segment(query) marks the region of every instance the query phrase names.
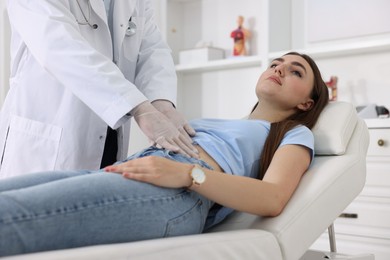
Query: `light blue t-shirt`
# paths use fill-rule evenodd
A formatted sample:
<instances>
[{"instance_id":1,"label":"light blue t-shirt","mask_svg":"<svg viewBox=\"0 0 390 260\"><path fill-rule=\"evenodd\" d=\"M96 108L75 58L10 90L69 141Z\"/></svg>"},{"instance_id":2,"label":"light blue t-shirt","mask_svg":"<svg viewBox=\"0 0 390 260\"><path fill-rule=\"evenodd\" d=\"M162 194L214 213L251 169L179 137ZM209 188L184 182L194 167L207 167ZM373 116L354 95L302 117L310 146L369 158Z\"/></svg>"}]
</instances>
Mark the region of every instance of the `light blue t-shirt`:
<instances>
[{"instance_id":1,"label":"light blue t-shirt","mask_svg":"<svg viewBox=\"0 0 390 260\"><path fill-rule=\"evenodd\" d=\"M200 119L190 121L190 125L195 129L196 135L192 140L199 145L218 163L225 173L256 178L258 174L260 157L266 139L269 133L270 127L270 123L262 120L249 120L245 119L239 120L209 119ZM311 131L307 127L300 125L287 132L281 142L280 146L291 144L301 145L310 148L312 159L314 155L314 137ZM216 208L214 212L211 209L206 225L207 228L220 222L229 214L234 210L223 207L221 208Z\"/></svg>"}]
</instances>

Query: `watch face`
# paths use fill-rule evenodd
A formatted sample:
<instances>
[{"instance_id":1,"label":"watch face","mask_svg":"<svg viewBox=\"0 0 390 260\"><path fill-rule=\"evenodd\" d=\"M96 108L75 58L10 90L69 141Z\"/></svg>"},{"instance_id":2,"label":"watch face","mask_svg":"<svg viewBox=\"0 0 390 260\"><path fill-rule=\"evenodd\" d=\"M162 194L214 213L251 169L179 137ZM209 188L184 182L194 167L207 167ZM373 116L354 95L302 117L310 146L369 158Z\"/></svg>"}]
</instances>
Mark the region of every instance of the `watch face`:
<instances>
[{"instance_id":1,"label":"watch face","mask_svg":"<svg viewBox=\"0 0 390 260\"><path fill-rule=\"evenodd\" d=\"M200 184L204 182L206 178L205 173L200 168L196 167L194 167L192 171L192 174L191 175L195 182L199 184Z\"/></svg>"}]
</instances>

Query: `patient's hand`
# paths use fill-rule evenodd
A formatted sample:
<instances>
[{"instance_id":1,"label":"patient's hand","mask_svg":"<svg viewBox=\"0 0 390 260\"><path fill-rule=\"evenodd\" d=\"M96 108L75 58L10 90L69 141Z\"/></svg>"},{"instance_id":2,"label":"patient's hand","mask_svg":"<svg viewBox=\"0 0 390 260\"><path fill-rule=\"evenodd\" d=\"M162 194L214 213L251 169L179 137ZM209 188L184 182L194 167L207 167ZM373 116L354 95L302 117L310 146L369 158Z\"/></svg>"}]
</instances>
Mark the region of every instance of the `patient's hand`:
<instances>
[{"instance_id":1,"label":"patient's hand","mask_svg":"<svg viewBox=\"0 0 390 260\"><path fill-rule=\"evenodd\" d=\"M191 165L173 161L165 158L153 156L148 156L128 161L120 164L105 167L105 171L121 174L126 178L138 181L152 184L158 186L170 188L175 188L188 187L192 182L191 178L189 174L193 166Z\"/></svg>"}]
</instances>

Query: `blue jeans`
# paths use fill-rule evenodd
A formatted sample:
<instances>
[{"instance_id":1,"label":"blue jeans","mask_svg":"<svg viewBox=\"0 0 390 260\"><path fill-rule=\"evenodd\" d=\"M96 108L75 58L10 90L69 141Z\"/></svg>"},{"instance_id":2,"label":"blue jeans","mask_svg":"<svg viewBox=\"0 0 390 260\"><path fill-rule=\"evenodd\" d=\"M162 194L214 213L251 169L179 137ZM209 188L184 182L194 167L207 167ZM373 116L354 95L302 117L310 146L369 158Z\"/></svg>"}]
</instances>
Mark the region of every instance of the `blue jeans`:
<instances>
[{"instance_id":1,"label":"blue jeans","mask_svg":"<svg viewBox=\"0 0 390 260\"><path fill-rule=\"evenodd\" d=\"M119 174L107 173L101 171L52 172L36 173L8 179L0 181L0 256L102 244L117 243L191 234L202 233L208 212L213 203L195 192L184 189L169 189L126 179ZM186 163L195 163L211 169L205 162L152 147L130 157L126 160L149 155L159 156Z\"/></svg>"}]
</instances>

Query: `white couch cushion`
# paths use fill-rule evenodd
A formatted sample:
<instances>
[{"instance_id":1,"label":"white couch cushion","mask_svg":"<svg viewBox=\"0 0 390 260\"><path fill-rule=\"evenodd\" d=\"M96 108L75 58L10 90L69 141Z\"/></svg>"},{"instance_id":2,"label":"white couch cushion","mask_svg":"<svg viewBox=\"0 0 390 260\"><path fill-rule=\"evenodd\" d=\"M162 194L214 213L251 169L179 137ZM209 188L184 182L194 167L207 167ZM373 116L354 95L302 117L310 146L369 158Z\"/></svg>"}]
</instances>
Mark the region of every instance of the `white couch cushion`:
<instances>
[{"instance_id":1,"label":"white couch cushion","mask_svg":"<svg viewBox=\"0 0 390 260\"><path fill-rule=\"evenodd\" d=\"M176 260L187 259L191 260L206 259L218 260L235 259L256 260L260 259L275 260L282 260L282 254L278 242L272 233L265 231L252 229L250 230L245 230L227 231L207 234L157 239L135 242L107 245L102 245L71 249L7 257L0 259L5 260L50 260L54 259L59 260L94 260L98 259L103 260L107 259L114 260L136 259L139 260L154 260L165 259Z\"/></svg>"},{"instance_id":2,"label":"white couch cushion","mask_svg":"<svg viewBox=\"0 0 390 260\"><path fill-rule=\"evenodd\" d=\"M338 102L331 102L326 106L313 130L315 141L315 155L340 155L345 153L347 146L357 122L358 117L355 109L352 104L345 102L336 101Z\"/></svg>"}]
</instances>

